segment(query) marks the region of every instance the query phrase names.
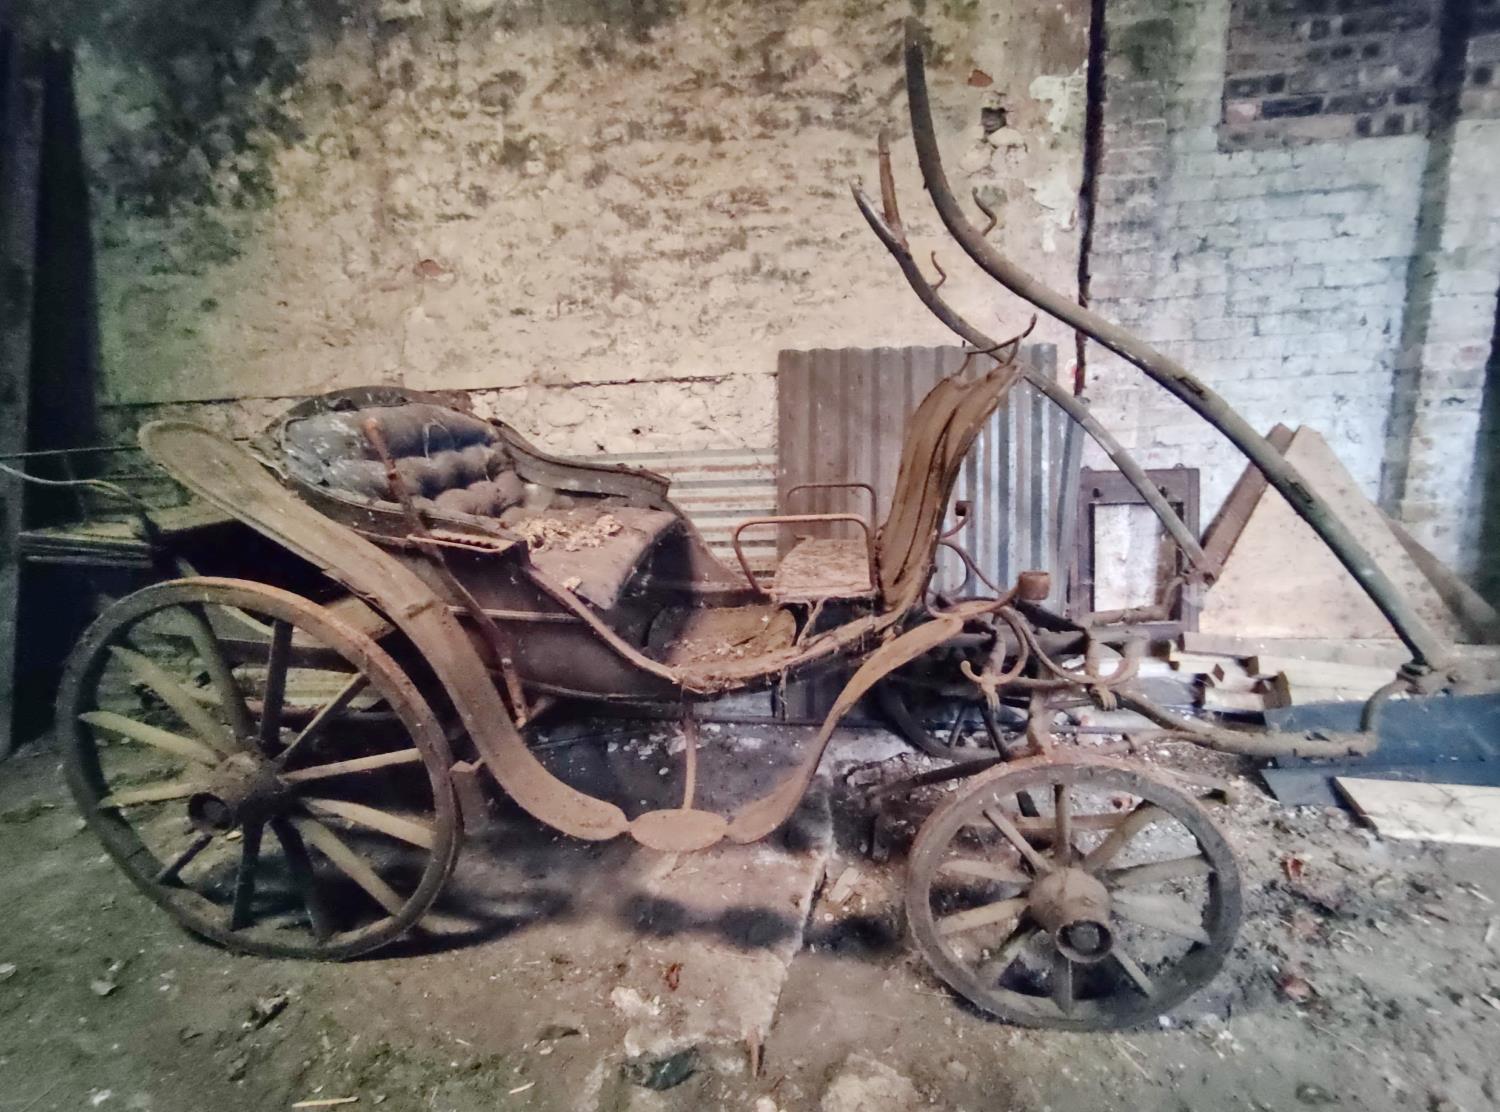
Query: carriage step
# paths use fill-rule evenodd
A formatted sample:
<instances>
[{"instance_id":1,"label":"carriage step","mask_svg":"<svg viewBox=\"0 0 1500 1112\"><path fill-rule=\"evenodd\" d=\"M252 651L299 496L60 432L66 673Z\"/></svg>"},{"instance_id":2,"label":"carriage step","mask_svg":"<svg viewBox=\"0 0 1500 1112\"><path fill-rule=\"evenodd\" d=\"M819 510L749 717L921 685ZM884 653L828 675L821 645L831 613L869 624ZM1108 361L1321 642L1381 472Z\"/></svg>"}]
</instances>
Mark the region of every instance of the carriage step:
<instances>
[{"instance_id":1,"label":"carriage step","mask_svg":"<svg viewBox=\"0 0 1500 1112\"><path fill-rule=\"evenodd\" d=\"M674 808L641 813L629 826L629 835L645 847L668 852L686 852L704 849L714 845L723 839L728 827L727 819L717 813L692 809Z\"/></svg>"}]
</instances>

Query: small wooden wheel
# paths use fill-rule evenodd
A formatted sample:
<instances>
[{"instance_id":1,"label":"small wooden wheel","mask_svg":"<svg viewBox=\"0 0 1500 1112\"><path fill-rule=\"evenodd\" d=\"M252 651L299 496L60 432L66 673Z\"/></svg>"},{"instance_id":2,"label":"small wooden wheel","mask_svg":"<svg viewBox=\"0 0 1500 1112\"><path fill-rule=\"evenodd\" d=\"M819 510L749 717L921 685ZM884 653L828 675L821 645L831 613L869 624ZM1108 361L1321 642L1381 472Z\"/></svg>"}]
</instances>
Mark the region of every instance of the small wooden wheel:
<instances>
[{"instance_id":1,"label":"small wooden wheel","mask_svg":"<svg viewBox=\"0 0 1500 1112\"><path fill-rule=\"evenodd\" d=\"M152 585L112 605L86 632L68 660L56 708L68 782L86 821L133 882L191 931L239 951L271 957L349 958L387 943L413 926L438 894L455 861L460 831L449 774L452 759L438 721L410 679L376 642L312 601L248 580L193 578Z\"/></svg>"},{"instance_id":2,"label":"small wooden wheel","mask_svg":"<svg viewBox=\"0 0 1500 1112\"><path fill-rule=\"evenodd\" d=\"M1240 880L1228 842L1201 806L1187 795L1126 765L1098 760L1054 757L1029 759L982 775L933 813L921 829L911 852L906 900L909 927L925 959L949 986L987 1013L1017 1024L1078 1030L1125 1027L1164 1013L1214 977L1232 946L1241 915Z\"/></svg>"}]
</instances>

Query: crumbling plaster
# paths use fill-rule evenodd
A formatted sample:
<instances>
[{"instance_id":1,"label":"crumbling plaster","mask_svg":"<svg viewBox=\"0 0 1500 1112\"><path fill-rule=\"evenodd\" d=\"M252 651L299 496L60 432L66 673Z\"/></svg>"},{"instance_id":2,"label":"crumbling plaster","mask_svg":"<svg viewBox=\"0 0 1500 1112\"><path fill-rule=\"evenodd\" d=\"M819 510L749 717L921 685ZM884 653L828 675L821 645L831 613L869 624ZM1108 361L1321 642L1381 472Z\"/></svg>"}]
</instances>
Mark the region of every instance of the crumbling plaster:
<instances>
[{"instance_id":1,"label":"crumbling plaster","mask_svg":"<svg viewBox=\"0 0 1500 1112\"><path fill-rule=\"evenodd\" d=\"M908 150L899 62L900 24L910 4L812 0L803 3L435 0L337 5L260 5L254 18L199 39L180 33L185 9L162 0L76 21L86 144L96 180L105 402L121 425L181 403L213 403L216 421L238 426L273 406L260 402L368 383L485 391L479 400L562 452L773 446L775 353L781 348L926 344L950 339L916 302L859 217L847 192L852 176L873 182L875 133L892 125L905 214L921 257L942 244ZM1059 286L1074 286L1088 4L947 0L921 5L934 33L936 110L957 183L997 203L1007 249ZM1026 318L948 247L942 251L951 299L998 334ZM217 81L213 95L182 99Z\"/></svg>"}]
</instances>

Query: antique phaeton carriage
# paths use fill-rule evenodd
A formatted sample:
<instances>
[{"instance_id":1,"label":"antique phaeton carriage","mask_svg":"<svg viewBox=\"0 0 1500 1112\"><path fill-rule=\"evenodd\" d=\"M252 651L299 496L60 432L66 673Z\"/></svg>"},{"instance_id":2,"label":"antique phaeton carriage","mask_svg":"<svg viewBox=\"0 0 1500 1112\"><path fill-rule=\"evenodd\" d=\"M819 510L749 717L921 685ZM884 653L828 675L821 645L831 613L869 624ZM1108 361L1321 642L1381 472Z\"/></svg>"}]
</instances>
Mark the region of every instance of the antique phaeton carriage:
<instances>
[{"instance_id":1,"label":"antique phaeton carriage","mask_svg":"<svg viewBox=\"0 0 1500 1112\"><path fill-rule=\"evenodd\" d=\"M1020 374L1012 354L951 312L911 260L886 174L883 216L856 190L861 209L925 302L977 349L989 371L942 380L911 417L889 514L882 523L844 513L851 538L804 540L785 555L769 583L717 560L653 474L552 458L509 429L436 398L387 387L345 391L300 403L249 449L187 422L159 422L142 430L144 451L183 485L321 570L324 588L310 593L254 580L194 576L148 586L107 608L72 653L57 705L70 783L88 822L135 884L195 932L247 953L343 959L372 950L412 929L438 894L457 857L462 825L452 775L481 766L517 805L554 829L585 840L626 835L660 850L687 851L770 836L795 810L841 717L880 680L943 647L980 697L1027 711L1026 755L954 766L963 783L927 820L912 847L906 903L912 937L935 972L976 1005L1015 1022L1078 1028L1126 1025L1166 1010L1213 976L1230 947L1240 914L1240 880L1226 839L1193 796L1137 764L1061 752L1049 735L1054 698L1121 700L1195 741L1242 752L1294 745L1309 753L1360 750L1364 738L1268 739L1182 721L1130 690L1137 643L1126 624L1089 629L1039 607L1047 589L1029 572L996 597L939 598L928 589L958 468L980 427ZM564 781L528 745L525 729L559 700L694 701L843 665L854 669L817 735L773 786L724 815L696 805L699 747L689 731L680 804L635 813ZM1012 270L956 208L935 153L918 44L906 50L913 120L928 189L955 238L998 280L1137 363L1221 427L1316 526L1391 617L1418 658L1400 682L1419 685L1440 650L1281 459L1184 370ZM747 521L742 527L795 528L818 514Z\"/></svg>"}]
</instances>

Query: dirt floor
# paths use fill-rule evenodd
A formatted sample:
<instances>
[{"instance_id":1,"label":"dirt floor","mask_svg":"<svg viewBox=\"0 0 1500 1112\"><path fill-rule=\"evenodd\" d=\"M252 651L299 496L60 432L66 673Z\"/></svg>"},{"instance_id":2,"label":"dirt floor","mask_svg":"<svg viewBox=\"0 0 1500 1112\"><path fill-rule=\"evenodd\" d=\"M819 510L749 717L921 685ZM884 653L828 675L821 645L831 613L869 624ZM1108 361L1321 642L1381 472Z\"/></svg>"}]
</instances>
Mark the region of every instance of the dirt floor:
<instances>
[{"instance_id":1,"label":"dirt floor","mask_svg":"<svg viewBox=\"0 0 1500 1112\"><path fill-rule=\"evenodd\" d=\"M898 913L903 841L879 864L865 854L871 826L848 786L922 765L887 739L851 733L825 765L833 841L735 860L756 907L724 894L725 875L687 882L703 902L664 900L659 884L690 864L618 842L592 846L555 838L510 812L470 841L430 930L374 958L338 966L239 958L188 937L130 887L78 821L49 748L33 748L0 767L0 1111L271 1109L355 1097L347 1106L461 1112L482 1109L698 1109L791 1110L1012 1109L1497 1109L1500 1105L1500 851L1382 842L1338 810L1280 808L1233 764L1177 746L1146 759L1232 778L1232 802L1217 809L1245 869L1246 925L1226 968L1210 987L1157 1026L1114 1034L1068 1034L1008 1028L961 1005L905 947ZM749 1047L729 1033L710 1046L645 1062L637 1053L650 1021L695 997L738 990L780 992L759 1076L748 1073ZM796 892L796 870L812 859L828 882ZM653 769L650 746L619 743ZM710 986L716 953L730 982Z\"/></svg>"}]
</instances>

